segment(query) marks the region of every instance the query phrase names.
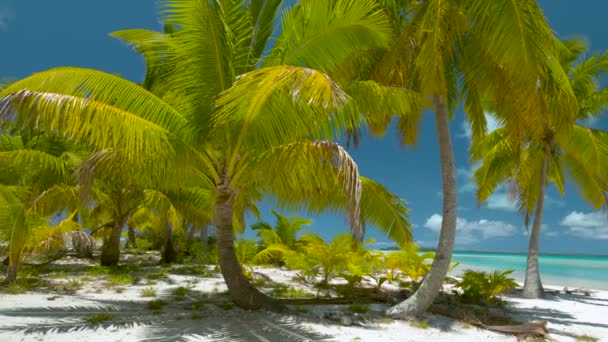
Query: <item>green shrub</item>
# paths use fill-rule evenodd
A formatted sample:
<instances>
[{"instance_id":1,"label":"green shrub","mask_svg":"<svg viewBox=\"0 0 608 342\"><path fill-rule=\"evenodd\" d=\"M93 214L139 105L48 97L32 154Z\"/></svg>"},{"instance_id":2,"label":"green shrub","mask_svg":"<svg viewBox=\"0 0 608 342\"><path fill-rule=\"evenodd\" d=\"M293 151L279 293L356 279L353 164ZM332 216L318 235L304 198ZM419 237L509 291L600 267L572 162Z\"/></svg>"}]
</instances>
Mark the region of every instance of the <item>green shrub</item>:
<instances>
[{"instance_id":1,"label":"green shrub","mask_svg":"<svg viewBox=\"0 0 608 342\"><path fill-rule=\"evenodd\" d=\"M300 305L296 305L295 308L296 312L301 313L308 313L309 311L309 309L305 307Z\"/></svg>"},{"instance_id":2,"label":"green shrub","mask_svg":"<svg viewBox=\"0 0 608 342\"><path fill-rule=\"evenodd\" d=\"M162 310L163 306L167 304L163 301L159 299L158 299L156 300L155 300L148 302L148 309L152 310L153 311L158 311Z\"/></svg>"},{"instance_id":3,"label":"green shrub","mask_svg":"<svg viewBox=\"0 0 608 342\"><path fill-rule=\"evenodd\" d=\"M148 288L143 288L140 292L140 296L143 297L156 297L156 291L155 289L151 287L146 287Z\"/></svg>"},{"instance_id":4,"label":"green shrub","mask_svg":"<svg viewBox=\"0 0 608 342\"><path fill-rule=\"evenodd\" d=\"M273 289L273 292L276 296L286 298L300 298L311 297L314 295L303 289L297 288L291 286L285 287L287 286L278 286Z\"/></svg>"},{"instance_id":5,"label":"green shrub","mask_svg":"<svg viewBox=\"0 0 608 342\"><path fill-rule=\"evenodd\" d=\"M222 309L226 311L232 310L234 307L234 303L230 302L224 302L226 303L218 304L217 306Z\"/></svg>"},{"instance_id":6,"label":"green shrub","mask_svg":"<svg viewBox=\"0 0 608 342\"><path fill-rule=\"evenodd\" d=\"M491 305L501 305L502 301L497 296L502 293L509 291L518 285L509 275L513 273L513 270L499 271L495 271L491 273L482 272L470 270L466 270L463 275L461 280L456 283L455 287L461 289L463 293L454 292L461 297L464 302Z\"/></svg>"},{"instance_id":7,"label":"green shrub","mask_svg":"<svg viewBox=\"0 0 608 342\"><path fill-rule=\"evenodd\" d=\"M430 326L427 320L414 320L410 322L411 327L412 326L421 329L428 329Z\"/></svg>"},{"instance_id":8,"label":"green shrub","mask_svg":"<svg viewBox=\"0 0 608 342\"><path fill-rule=\"evenodd\" d=\"M23 294L27 292L26 288L17 283L11 283L0 287L0 289L2 293L11 294Z\"/></svg>"},{"instance_id":9,"label":"green shrub","mask_svg":"<svg viewBox=\"0 0 608 342\"><path fill-rule=\"evenodd\" d=\"M188 288L184 287L177 287L173 292L173 294L177 297L185 297L188 293L189 292Z\"/></svg>"},{"instance_id":10,"label":"green shrub","mask_svg":"<svg viewBox=\"0 0 608 342\"><path fill-rule=\"evenodd\" d=\"M129 274L113 274L108 277L108 281L105 283L106 287L112 287L124 285L128 285L133 284L134 280L134 278Z\"/></svg>"},{"instance_id":11,"label":"green shrub","mask_svg":"<svg viewBox=\"0 0 608 342\"><path fill-rule=\"evenodd\" d=\"M204 308L205 302L199 300L192 303L192 309L196 310L200 310Z\"/></svg>"},{"instance_id":12,"label":"green shrub","mask_svg":"<svg viewBox=\"0 0 608 342\"><path fill-rule=\"evenodd\" d=\"M350 312L355 313L361 313L359 314L367 313L369 310L369 306L362 304L351 304L348 309L349 309Z\"/></svg>"},{"instance_id":13,"label":"green shrub","mask_svg":"<svg viewBox=\"0 0 608 342\"><path fill-rule=\"evenodd\" d=\"M109 321L113 319L113 316L107 313L102 313L87 317L84 319L87 323L94 324L98 324Z\"/></svg>"},{"instance_id":14,"label":"green shrub","mask_svg":"<svg viewBox=\"0 0 608 342\"><path fill-rule=\"evenodd\" d=\"M599 339L593 336L587 335L579 335L581 336L577 336L576 341L583 342L595 342L599 341Z\"/></svg>"}]
</instances>

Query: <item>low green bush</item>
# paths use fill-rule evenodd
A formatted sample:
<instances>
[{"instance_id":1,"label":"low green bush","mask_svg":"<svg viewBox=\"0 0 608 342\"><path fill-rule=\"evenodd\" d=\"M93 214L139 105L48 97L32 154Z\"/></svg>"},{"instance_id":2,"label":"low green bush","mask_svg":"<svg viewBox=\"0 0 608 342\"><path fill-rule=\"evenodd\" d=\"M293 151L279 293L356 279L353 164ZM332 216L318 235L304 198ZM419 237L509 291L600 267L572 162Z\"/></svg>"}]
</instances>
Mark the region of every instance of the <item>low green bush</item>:
<instances>
[{"instance_id":1,"label":"low green bush","mask_svg":"<svg viewBox=\"0 0 608 342\"><path fill-rule=\"evenodd\" d=\"M466 270L463 275L462 279L455 284L455 288L462 290L460 291L454 290L454 294L459 296L464 302L487 305L501 305L504 303L496 296L509 291L518 286L516 282L508 276L514 272L513 270L499 271L495 271L491 273L470 270Z\"/></svg>"}]
</instances>

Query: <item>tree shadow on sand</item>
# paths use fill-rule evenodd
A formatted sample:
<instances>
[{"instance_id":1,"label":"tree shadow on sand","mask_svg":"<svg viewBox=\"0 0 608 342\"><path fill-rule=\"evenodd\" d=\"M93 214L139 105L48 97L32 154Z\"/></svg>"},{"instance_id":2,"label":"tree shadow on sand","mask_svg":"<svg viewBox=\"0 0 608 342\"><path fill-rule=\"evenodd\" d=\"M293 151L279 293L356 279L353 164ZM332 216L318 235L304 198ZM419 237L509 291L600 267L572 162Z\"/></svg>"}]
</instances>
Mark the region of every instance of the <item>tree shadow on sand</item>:
<instances>
[{"instance_id":1,"label":"tree shadow on sand","mask_svg":"<svg viewBox=\"0 0 608 342\"><path fill-rule=\"evenodd\" d=\"M101 300L74 296L69 296L82 302L73 306L63 306L53 305L50 301L48 306L37 306L13 308L0 308L0 316L8 319L0 319L0 333L20 333L26 335L35 336L51 334L59 339L73 337L70 333L81 332L94 334L101 329L108 331L136 328L139 341L326 341L334 338L314 331L307 323L326 325L336 325L340 323L325 317L317 311L313 314L296 314L291 311L283 313L244 310L232 306L225 295L202 296L194 291L190 291L188 295L178 299L171 293L164 293L159 296L162 304L152 310L149 302L140 300L128 301ZM364 328L374 329L376 327L372 324ZM96 317L104 317L104 320L95 320ZM336 309L328 307L328 312Z\"/></svg>"},{"instance_id":2,"label":"tree shadow on sand","mask_svg":"<svg viewBox=\"0 0 608 342\"><path fill-rule=\"evenodd\" d=\"M536 320L547 321L549 324L549 329L550 334L560 335L575 338L578 336L567 331L567 327L572 326L580 326L604 329L608 329L608 324L596 322L587 322L580 320L572 314L564 311L552 309L536 307L532 308L510 307L508 311L513 317L530 321ZM572 300L587 303L578 298L573 298L573 295L563 295L563 300ZM557 297L562 295L547 295L547 299L552 300L557 300ZM550 299L550 296L556 296L556 298ZM587 299L591 297L580 296Z\"/></svg>"}]
</instances>

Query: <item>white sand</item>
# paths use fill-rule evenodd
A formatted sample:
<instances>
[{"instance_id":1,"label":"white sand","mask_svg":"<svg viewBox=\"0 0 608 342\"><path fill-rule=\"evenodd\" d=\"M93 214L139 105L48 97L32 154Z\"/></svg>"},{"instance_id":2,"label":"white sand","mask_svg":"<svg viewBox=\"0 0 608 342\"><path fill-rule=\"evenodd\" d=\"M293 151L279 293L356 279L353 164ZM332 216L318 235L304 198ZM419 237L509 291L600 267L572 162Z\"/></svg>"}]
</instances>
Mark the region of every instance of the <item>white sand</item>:
<instances>
[{"instance_id":1,"label":"white sand","mask_svg":"<svg viewBox=\"0 0 608 342\"><path fill-rule=\"evenodd\" d=\"M296 315L246 311L239 309L225 310L209 302L201 309L193 309L190 303L207 295L217 299L226 288L220 275L216 274L208 278L169 274L169 280L157 280L157 284L145 286L146 280L142 279L137 285L124 286L123 293L116 293L114 289L96 290L103 287L103 280L93 280L74 295L62 295L35 293L16 295L1 295L0 300L0 341L240 341L399 341L516 341L516 337L503 335L470 327L446 318L429 316L429 328L423 329L401 321L367 323L362 326L344 326L326 317L328 312L333 312L333 317L341 317L346 310L346 306L307 306L308 313ZM608 341L608 291L598 291L587 297L580 295L548 295L548 300L526 300L518 298L507 298L510 307L516 314L516 318L526 321L539 319L548 321L551 337L557 341L575 341L577 336L585 334L593 336L602 341ZM295 273L278 269L255 269L270 277L273 281L313 292L312 288L295 283L292 279ZM153 299L141 297L140 293L143 288L154 288L156 292L167 304L159 314L148 309L147 302ZM82 319L107 311L113 316L111 321L97 325L86 324ZM185 301L176 301L172 293L179 286L189 287L190 291ZM369 316L387 309L382 305L371 305Z\"/></svg>"}]
</instances>

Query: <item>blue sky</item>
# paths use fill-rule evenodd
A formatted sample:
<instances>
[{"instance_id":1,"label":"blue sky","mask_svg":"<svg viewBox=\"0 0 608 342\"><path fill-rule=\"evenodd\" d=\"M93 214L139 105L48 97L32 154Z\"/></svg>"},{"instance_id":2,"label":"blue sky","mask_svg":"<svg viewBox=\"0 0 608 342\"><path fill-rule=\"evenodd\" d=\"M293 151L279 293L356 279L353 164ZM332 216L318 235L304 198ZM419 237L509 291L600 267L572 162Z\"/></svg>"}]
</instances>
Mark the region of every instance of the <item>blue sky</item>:
<instances>
[{"instance_id":1,"label":"blue sky","mask_svg":"<svg viewBox=\"0 0 608 342\"><path fill-rule=\"evenodd\" d=\"M133 81L142 81L144 71L143 60L124 45L108 36L108 32L129 28L159 29L156 0L116 0L94 1L70 0L0 0L0 77L21 78L48 68L68 65L93 68L119 74ZM393 128L384 138L365 137L358 150L350 150L360 168L362 174L382 183L392 191L408 200L415 239L422 245L432 247L436 244L441 211L441 184L438 151L432 114L427 112L421 126L420 137L417 148L403 147L400 143ZM451 123L458 170L459 194L459 222L456 250L482 250L506 252L524 252L527 248L527 240L522 217L514 209L505 190L501 190L491 197L486 206L481 207L475 202L474 187L470 178L472 168L468 161L467 148L469 140L463 115L460 111ZM606 254L608 242L608 214L594 211L581 200L575 188L570 183L564 198L560 198L554 188L548 191L541 248L544 253L585 253ZM603 23L605 14L608 10L608 1L589 1L583 6L573 6L569 0L541 0L540 4L553 28L560 37L583 36L590 41L592 51L608 50L608 42ZM314 225L308 228L328 238L338 233L347 231L345 220L341 215L321 215L314 218ZM389 241L370 227L368 236L376 238L379 246ZM602 119L593 123L595 127L608 129L608 119ZM264 216L270 220L269 205L262 204Z\"/></svg>"}]
</instances>

